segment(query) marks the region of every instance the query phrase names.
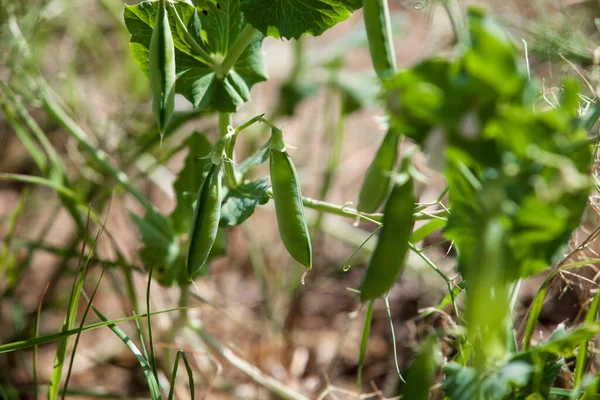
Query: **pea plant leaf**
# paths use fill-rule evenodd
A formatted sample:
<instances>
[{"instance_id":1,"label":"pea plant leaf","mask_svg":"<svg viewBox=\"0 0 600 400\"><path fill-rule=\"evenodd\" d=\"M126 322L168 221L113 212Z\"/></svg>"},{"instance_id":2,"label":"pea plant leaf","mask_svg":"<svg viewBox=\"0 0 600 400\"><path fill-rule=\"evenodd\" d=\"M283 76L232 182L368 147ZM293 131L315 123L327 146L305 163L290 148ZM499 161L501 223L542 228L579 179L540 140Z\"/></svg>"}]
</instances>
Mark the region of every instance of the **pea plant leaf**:
<instances>
[{"instance_id":1,"label":"pea plant leaf","mask_svg":"<svg viewBox=\"0 0 600 400\"><path fill-rule=\"evenodd\" d=\"M168 16L174 42L177 74L176 91L186 97L196 108L214 110L221 112L234 112L237 106L249 100L251 86L267 79L266 68L261 50L263 34L256 32L227 75L220 80L209 63L193 46L198 45L217 62L223 60L238 36L248 24L241 11L239 0L223 0L218 3L207 1L196 7L182 1L168 6ZM158 6L157 1L144 1L136 5L125 6L124 18L127 29L131 35L130 46L134 58L145 74L149 77L149 46ZM184 30L177 22L177 18L181 19L193 41L187 37Z\"/></svg>"},{"instance_id":2,"label":"pea plant leaf","mask_svg":"<svg viewBox=\"0 0 600 400\"><path fill-rule=\"evenodd\" d=\"M262 205L267 203L269 199L267 192L270 186L267 182L269 178L265 177L256 181L243 184L230 191L229 192L221 209L221 226L233 226L241 224L253 214L257 205Z\"/></svg>"},{"instance_id":3,"label":"pea plant leaf","mask_svg":"<svg viewBox=\"0 0 600 400\"><path fill-rule=\"evenodd\" d=\"M181 170L174 184L174 188L177 204L170 217L173 226L176 232L180 234L184 234L189 232L191 227L191 222L193 218L193 205L197 197L197 193L203 182L208 172L208 167L211 163L210 159L202 158L209 154L212 148L211 144L205 136L199 132L195 132L186 139L188 150L188 154L184 162L184 166Z\"/></svg>"},{"instance_id":4,"label":"pea plant leaf","mask_svg":"<svg viewBox=\"0 0 600 400\"><path fill-rule=\"evenodd\" d=\"M169 220L158 212L152 211L147 211L143 218L132 213L131 216L142 236L143 247L139 253L145 265L154 265L154 277L159 282L164 285L170 286L180 273L178 266L178 260L180 255L179 240Z\"/></svg>"},{"instance_id":5,"label":"pea plant leaf","mask_svg":"<svg viewBox=\"0 0 600 400\"><path fill-rule=\"evenodd\" d=\"M259 165L263 163L268 159L270 152L270 146L265 146L258 151L241 162L237 168L237 170L244 178L248 172Z\"/></svg>"},{"instance_id":6,"label":"pea plant leaf","mask_svg":"<svg viewBox=\"0 0 600 400\"><path fill-rule=\"evenodd\" d=\"M357 9L362 6L362 1L356 0L308 0L301 2L294 0L240 0L242 11L250 24L264 34L275 38L298 39L303 35L318 36L336 24L345 20Z\"/></svg>"}]
</instances>

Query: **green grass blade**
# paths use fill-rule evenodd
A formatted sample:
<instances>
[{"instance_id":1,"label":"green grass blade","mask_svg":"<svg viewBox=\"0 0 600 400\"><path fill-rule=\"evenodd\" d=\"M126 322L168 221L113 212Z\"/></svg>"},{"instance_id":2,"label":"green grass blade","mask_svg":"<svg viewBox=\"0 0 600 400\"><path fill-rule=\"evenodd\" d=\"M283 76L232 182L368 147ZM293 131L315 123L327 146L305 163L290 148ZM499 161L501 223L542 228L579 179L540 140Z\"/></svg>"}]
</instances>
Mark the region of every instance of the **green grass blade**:
<instances>
[{"instance_id":1,"label":"green grass blade","mask_svg":"<svg viewBox=\"0 0 600 400\"><path fill-rule=\"evenodd\" d=\"M69 330L74 327L80 297L82 292L88 265L93 254L102 230L101 228L98 232L85 262L81 264L84 255L87 239L84 239L81 251L80 267L80 272L75 276L72 287L66 314L63 324L63 331ZM49 387L48 396L48 400L56 400L59 394L60 382L68 349L69 341L70 337L68 336L60 340L57 349ZM89 215L88 217L88 226L89 224Z\"/></svg>"},{"instance_id":2,"label":"green grass blade","mask_svg":"<svg viewBox=\"0 0 600 400\"><path fill-rule=\"evenodd\" d=\"M15 133L32 158L36 165L43 173L47 174L49 171L47 158L39 145L35 141L25 127L17 117L15 108L10 106L4 97L5 96L0 96L0 107L8 123L13 129ZM4 89L4 85L0 82L0 89Z\"/></svg>"},{"instance_id":3,"label":"green grass blade","mask_svg":"<svg viewBox=\"0 0 600 400\"><path fill-rule=\"evenodd\" d=\"M10 276L7 269L14 270L16 265L16 259L13 252L11 250L15 230L24 208L28 195L28 191L26 188L21 194L16 207L9 220L8 226L3 245L0 252L0 280L3 280L3 276L7 276L9 282L14 282L14 277Z\"/></svg>"},{"instance_id":4,"label":"green grass blade","mask_svg":"<svg viewBox=\"0 0 600 400\"><path fill-rule=\"evenodd\" d=\"M79 203L83 203L82 202L78 195L73 191L65 186L61 184L45 178L34 176L20 174L4 173L0 173L0 180L10 180L19 182L45 186L49 187L53 189L58 193L67 197Z\"/></svg>"},{"instance_id":5,"label":"green grass blade","mask_svg":"<svg viewBox=\"0 0 600 400\"><path fill-rule=\"evenodd\" d=\"M571 398L576 398L579 393L581 383L586 365L589 340L583 340L579 347L576 359L576 364L574 374L574 391L573 389L574 394ZM600 304L600 291L595 294L585 318L585 323L590 323L596 320Z\"/></svg>"},{"instance_id":6,"label":"green grass blade","mask_svg":"<svg viewBox=\"0 0 600 400\"><path fill-rule=\"evenodd\" d=\"M39 391L38 385L37 364L38 349L35 345L33 349L32 372L33 372L34 400L37 400ZM42 296L38 305L36 316L34 331L35 338L39 337L39 324L41 316L41 312L44 299L46 294L49 287L49 282L43 291Z\"/></svg>"},{"instance_id":7,"label":"green grass blade","mask_svg":"<svg viewBox=\"0 0 600 400\"><path fill-rule=\"evenodd\" d=\"M372 321L374 301L372 299L369 303L366 315L361 341L359 357L358 363L357 384L359 388L361 387L362 373L365 358L370 330Z\"/></svg>"},{"instance_id":8,"label":"green grass blade","mask_svg":"<svg viewBox=\"0 0 600 400\"><path fill-rule=\"evenodd\" d=\"M151 264L149 273L146 294L146 299L147 317L148 331L150 351L150 360L152 368L152 371L154 375L156 380L158 381L158 374L155 353L153 341L152 328L150 310L150 295L153 267Z\"/></svg>"},{"instance_id":9,"label":"green grass blade","mask_svg":"<svg viewBox=\"0 0 600 400\"><path fill-rule=\"evenodd\" d=\"M100 276L93 291L87 306L81 319L78 333L76 335L72 351L71 356L63 389L61 398L64 400L68 386L71 376L76 352L84 325L85 321L90 310L91 305L96 295L101 282L105 272L105 268L103 268Z\"/></svg>"},{"instance_id":10,"label":"green grass blade","mask_svg":"<svg viewBox=\"0 0 600 400\"><path fill-rule=\"evenodd\" d=\"M531 338L532 338L536 323L541 312L546 292L546 288L540 288L535 297L532 303L525 330L524 338L523 343L523 350L529 350L531 343Z\"/></svg>"},{"instance_id":11,"label":"green grass blade","mask_svg":"<svg viewBox=\"0 0 600 400\"><path fill-rule=\"evenodd\" d=\"M33 133L45 152L51 165L52 170L48 174L51 179L55 178L61 182L66 182L67 179L64 165L60 156L54 148L43 131L13 91L8 86L3 84L0 81L0 87L12 102L14 107L21 118L26 124L29 129Z\"/></svg>"},{"instance_id":12,"label":"green grass blade","mask_svg":"<svg viewBox=\"0 0 600 400\"><path fill-rule=\"evenodd\" d=\"M194 400L195 396L195 391L193 373L185 352L183 350L179 350L176 356L170 381L170 388L169 393L168 400L173 400L175 381L178 369L179 359L182 358L187 372L190 389L191 400Z\"/></svg>"},{"instance_id":13,"label":"green grass blade","mask_svg":"<svg viewBox=\"0 0 600 400\"><path fill-rule=\"evenodd\" d=\"M57 341L69 336L76 335L80 330L79 328L78 328L68 330L24 340L9 343L0 345L0 354L12 352ZM112 320L99 322L87 325L81 329L81 331L84 332L90 330L96 329L110 325L115 325L148 317L145 313L137 315ZM191 307L178 307L150 313L153 316L178 311Z\"/></svg>"},{"instance_id":14,"label":"green grass blade","mask_svg":"<svg viewBox=\"0 0 600 400\"><path fill-rule=\"evenodd\" d=\"M140 364L144 372L150 392L152 400L158 400L162 399L159 384L153 373L152 369L147 360L134 343L124 332L113 323L109 323L107 326L118 336L134 355ZM97 309L92 305L91 307L96 314L104 323L108 319Z\"/></svg>"},{"instance_id":15,"label":"green grass blade","mask_svg":"<svg viewBox=\"0 0 600 400\"><path fill-rule=\"evenodd\" d=\"M133 196L147 210L154 209L148 199L135 188L126 174L122 171L112 165L107 154L92 144L88 141L86 132L72 119L69 116L59 103L53 94L52 90L46 82L39 80L42 87L41 94L41 99L47 112L69 133L94 160L103 166L109 174Z\"/></svg>"}]
</instances>

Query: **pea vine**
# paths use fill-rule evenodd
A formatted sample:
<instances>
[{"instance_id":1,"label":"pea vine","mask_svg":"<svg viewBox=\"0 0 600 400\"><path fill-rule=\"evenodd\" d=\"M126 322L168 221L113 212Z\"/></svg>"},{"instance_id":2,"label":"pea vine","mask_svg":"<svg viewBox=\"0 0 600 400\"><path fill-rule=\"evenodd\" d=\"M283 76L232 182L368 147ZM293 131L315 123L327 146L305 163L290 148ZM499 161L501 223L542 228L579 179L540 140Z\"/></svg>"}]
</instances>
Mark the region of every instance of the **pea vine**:
<instances>
[{"instance_id":1,"label":"pea vine","mask_svg":"<svg viewBox=\"0 0 600 400\"><path fill-rule=\"evenodd\" d=\"M185 284L208 271L210 261L227 253L226 234L228 227L242 224L259 207L273 200L281 238L291 257L308 269L312 268L312 248L304 208L370 221L379 226L351 257L369 240L377 240L359 291L359 301L370 302L363 343L368 335L374 300L385 297L405 268L408 251L415 251L446 280L453 309L454 331L437 332L425 341L407 377L404 398L428 399L437 369L443 364L439 355L439 338L451 336L458 353L444 364L443 392L448 399L508 399L557 397L553 385L566 357L600 330L593 314L583 326L567 331L560 329L538 346L531 346L531 322L522 341L513 326L511 313L521 280L545 270L563 257L570 234L580 222L590 190L591 142L589 132L597 117L598 107L582 113L579 83L571 79L562 82L559 102L549 107L541 101L540 83L532 79L514 42L496 22L478 9L471 9L465 20L452 0L445 3L458 38L456 56L449 58L432 57L397 72L387 0L310 0L298 8L286 0L158 1L125 6L125 23L131 35L131 53L152 84L155 116L161 132L168 131L175 92L184 96L200 112L218 112L221 139L212 145L204 135L195 132L185 141L190 153L174 185L178 206L167 218L149 208L144 218L133 216L146 246L141 253L146 262L156 264L155 277L162 285ZM268 78L260 47L265 36L299 39L302 35L319 35L364 5L364 19L374 68L380 79L390 127L367 172L356 209L302 197L298 174L278 126L260 115L235 129L231 119L238 106L249 100L251 87ZM413 152L405 152L398 170L398 146L408 139L417 144L446 178L449 209L429 214L416 204L415 182L421 178L411 163ZM447 277L414 244L440 228L457 251L460 279ZM233 155L238 135L254 123L264 123L273 131L269 140L257 152L239 163ZM290 115L300 100L314 92L297 81L297 70L282 90L285 102L280 112ZM600 382L598 378L583 380L580 372L569 398L592 398ZM270 159L270 177L251 180L250 170ZM467 299L462 317L455 300L465 290ZM415 219L430 220L413 233ZM586 357L585 348L578 357Z\"/></svg>"}]
</instances>

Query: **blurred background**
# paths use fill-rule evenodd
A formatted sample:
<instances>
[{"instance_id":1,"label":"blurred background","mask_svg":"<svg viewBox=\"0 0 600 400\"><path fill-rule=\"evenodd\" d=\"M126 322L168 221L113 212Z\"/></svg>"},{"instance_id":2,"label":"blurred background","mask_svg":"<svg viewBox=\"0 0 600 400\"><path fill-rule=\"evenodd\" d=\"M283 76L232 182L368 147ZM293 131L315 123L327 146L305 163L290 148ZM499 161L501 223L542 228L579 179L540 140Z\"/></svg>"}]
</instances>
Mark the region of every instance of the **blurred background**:
<instances>
[{"instance_id":1,"label":"blurred background","mask_svg":"<svg viewBox=\"0 0 600 400\"><path fill-rule=\"evenodd\" d=\"M0 344L61 331L81 253L91 257L83 288L89 295L106 269L93 303L109 320L131 316L135 310L144 312L149 265L140 259L141 236L130 214L143 215L144 210L93 155L100 148L112 165L129 176L135 188L166 216L176 207L174 184L188 154L184 142L195 131L215 140L219 136L217 115L197 113L183 97L177 96L178 125L166 135L161 145L152 114L149 82L133 60L123 19L123 0L0 0L0 317ZM272 379L307 398L357 398L358 357L365 314L351 288L357 288L375 241L370 241L347 263L348 257L376 228L364 222L357 227L352 219L307 210L314 248L314 266L302 282L303 268L292 260L280 241L272 201L243 224L227 230L227 254L212 261L208 273L192 285L188 318L201 326L198 336L178 330L177 311L152 316L153 338L162 385L170 375L176 348L185 350L196 378L196 397L210 399L265 399L285 397L261 380ZM360 11L319 37L288 41L265 38L263 48L269 79L252 87L251 99L233 117L234 127L261 113L283 128L301 180L303 195L341 205L355 202L365 173L385 133L377 79L373 72ZM598 78L598 30L593 16L600 16L599 1L490 0L476 3L491 11L511 31L534 75L543 79L546 96L554 97L553 84L568 75L581 77L595 89ZM393 397L402 385L397 373L410 365L415 347L427 331L452 323L442 302L447 292L446 282L421 259L411 254L407 269L389 295L389 310L383 301L376 303L362 378L363 398ZM149 398L143 370L131 351L108 327L83 333L77 348L67 394L74 398ZM454 37L445 9L435 2L390 0L397 60L402 68L432 54L451 55ZM39 345L36 368L31 348L0 355L0 381L8 398L33 398L37 378L39 394L44 396L52 374L57 343ZM546 301L537 335L547 335L561 322L576 323L596 286L596 267L588 266L563 276ZM437 231L418 244L447 277L454 276L454 252ZM425 156L417 155L417 168L429 179L419 187L419 202L435 202L446 187L442 178L428 168ZM269 129L260 123L241 133L236 149L238 160L254 152L268 139ZM180 289L152 283L149 307L155 311L178 307ZM574 245L583 242L597 226L595 199L592 195L587 219L573 238ZM544 276L523 283L516 319L523 315ZM49 178L47 164L61 162L70 192ZM189 399L189 389L181 366L174 396ZM140 342L134 322L119 325L134 341ZM577 255L578 259L598 258L593 245ZM42 86L53 90L52 105L39 94ZM72 125L57 117L54 108L64 109ZM268 176L268 165L255 170L255 177ZM72 211L83 217L83 227L74 222ZM77 327L87 304L80 301ZM77 196L70 211L65 205L73 193ZM99 321L90 311L85 324ZM98 248L82 247L91 238ZM402 152L412 146L403 142Z\"/></svg>"}]
</instances>

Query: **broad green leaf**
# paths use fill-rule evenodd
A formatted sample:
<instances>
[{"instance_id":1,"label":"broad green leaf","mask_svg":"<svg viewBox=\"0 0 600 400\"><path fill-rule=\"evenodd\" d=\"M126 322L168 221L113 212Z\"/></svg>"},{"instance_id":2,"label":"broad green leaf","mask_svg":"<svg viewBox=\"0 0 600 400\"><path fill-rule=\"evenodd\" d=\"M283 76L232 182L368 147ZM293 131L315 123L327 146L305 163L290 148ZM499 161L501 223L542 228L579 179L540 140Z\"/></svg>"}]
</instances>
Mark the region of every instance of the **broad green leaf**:
<instances>
[{"instance_id":1,"label":"broad green leaf","mask_svg":"<svg viewBox=\"0 0 600 400\"><path fill-rule=\"evenodd\" d=\"M350 16L352 12L362 6L362 1L356 0L306 0L302 2L295 0L240 0L242 11L250 24L264 34L276 38L297 39L303 35L318 36L336 24L345 20Z\"/></svg>"},{"instance_id":2,"label":"broad green leaf","mask_svg":"<svg viewBox=\"0 0 600 400\"><path fill-rule=\"evenodd\" d=\"M267 182L269 178L266 177L259 180L243 184L230 191L229 192L221 208L221 217L220 226L234 226L242 223L253 214L257 205L262 205L267 203L269 199L267 194L267 190L270 186Z\"/></svg>"},{"instance_id":3,"label":"broad green leaf","mask_svg":"<svg viewBox=\"0 0 600 400\"><path fill-rule=\"evenodd\" d=\"M218 63L222 61L240 33L247 24L241 12L239 0L223 0L218 3L206 2L197 8L181 1L169 7L169 22L174 38L177 76L176 92L185 96L197 109L212 109L222 112L234 112L237 106L248 100L251 87L256 83L266 80L266 69L261 51L263 35L257 32L224 79L219 79L206 59L196 51L185 35L183 31L177 24L175 9L195 42ZM148 76L149 45L158 2L145 1L136 5L126 6L124 16L126 26L131 35L131 48L134 58L144 73Z\"/></svg>"},{"instance_id":4,"label":"broad green leaf","mask_svg":"<svg viewBox=\"0 0 600 400\"><path fill-rule=\"evenodd\" d=\"M162 284L168 286L172 284L181 274L180 265L177 261L180 255L179 241L169 220L158 212L154 211L147 211L143 218L131 213L131 215L142 236L143 247L139 252L142 259L146 266L154 265L154 277Z\"/></svg>"},{"instance_id":5,"label":"broad green leaf","mask_svg":"<svg viewBox=\"0 0 600 400\"><path fill-rule=\"evenodd\" d=\"M184 166L179 173L177 179L173 185L177 203L176 207L169 217L173 225L174 230L179 234L183 234L190 231L193 214L193 205L196 200L197 193L205 178L208 171L208 166L212 164L209 158L202 158L208 155L212 148L212 144L208 140L205 135L195 132L186 139L188 150L188 154L184 162Z\"/></svg>"},{"instance_id":6,"label":"broad green leaf","mask_svg":"<svg viewBox=\"0 0 600 400\"><path fill-rule=\"evenodd\" d=\"M537 366L530 360L527 362L520 360L512 360L500 366L493 373L478 375L476 368L466 367L453 362L446 365L444 372L446 376L442 387L445 395L451 400L477 399L475 398L485 399L504 400L523 399L533 391L526 387L534 382L534 370Z\"/></svg>"}]
</instances>

